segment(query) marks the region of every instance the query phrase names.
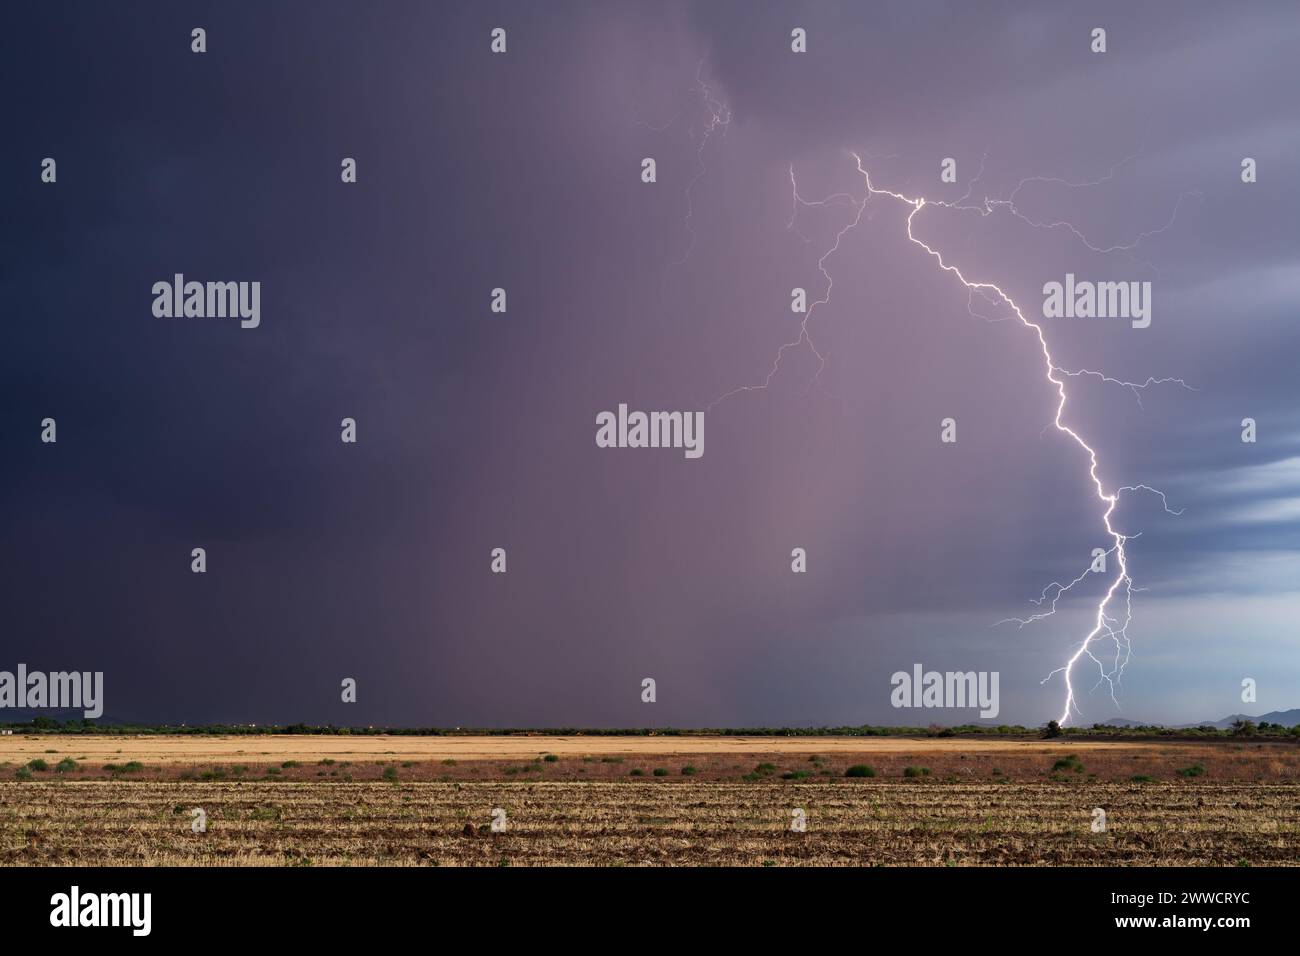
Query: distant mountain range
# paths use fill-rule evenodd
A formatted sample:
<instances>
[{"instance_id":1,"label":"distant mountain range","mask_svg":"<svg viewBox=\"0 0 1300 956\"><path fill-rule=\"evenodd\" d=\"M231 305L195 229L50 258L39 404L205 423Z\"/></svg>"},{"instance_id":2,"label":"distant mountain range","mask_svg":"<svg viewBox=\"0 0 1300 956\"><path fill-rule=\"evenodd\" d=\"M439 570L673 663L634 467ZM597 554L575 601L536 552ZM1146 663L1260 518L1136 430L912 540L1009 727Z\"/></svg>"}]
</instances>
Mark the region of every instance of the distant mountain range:
<instances>
[{"instance_id":1,"label":"distant mountain range","mask_svg":"<svg viewBox=\"0 0 1300 956\"><path fill-rule=\"evenodd\" d=\"M1145 726L1168 727L1172 729L1191 729L1204 726L1211 726L1221 730L1230 729L1237 720L1249 720L1256 724L1265 723L1293 727L1300 724L1300 708L1283 711L1275 711L1257 716L1238 714L1230 715L1219 720L1210 720L1187 724L1171 725L1144 722L1122 718L1109 719L1095 723L1119 727L1138 727Z\"/></svg>"}]
</instances>

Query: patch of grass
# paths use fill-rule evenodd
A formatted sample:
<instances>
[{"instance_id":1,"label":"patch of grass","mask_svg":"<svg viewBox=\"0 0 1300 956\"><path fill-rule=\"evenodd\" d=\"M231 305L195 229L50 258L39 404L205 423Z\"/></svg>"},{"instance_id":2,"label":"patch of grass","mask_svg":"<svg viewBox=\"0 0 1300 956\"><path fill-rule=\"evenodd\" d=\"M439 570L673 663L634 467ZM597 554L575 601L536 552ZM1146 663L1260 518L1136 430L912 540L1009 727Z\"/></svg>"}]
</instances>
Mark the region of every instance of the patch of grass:
<instances>
[{"instance_id":1,"label":"patch of grass","mask_svg":"<svg viewBox=\"0 0 1300 956\"><path fill-rule=\"evenodd\" d=\"M644 776L644 771L639 768L634 768L629 772L629 776L639 777Z\"/></svg>"},{"instance_id":2,"label":"patch of grass","mask_svg":"<svg viewBox=\"0 0 1300 956\"><path fill-rule=\"evenodd\" d=\"M324 758L317 763L323 766L328 766L333 765L336 761L331 758Z\"/></svg>"},{"instance_id":3,"label":"patch of grass","mask_svg":"<svg viewBox=\"0 0 1300 956\"><path fill-rule=\"evenodd\" d=\"M793 771L789 771L782 774L782 779L789 780L798 780L805 779L813 775L811 772L806 770L797 770Z\"/></svg>"},{"instance_id":4,"label":"patch of grass","mask_svg":"<svg viewBox=\"0 0 1300 956\"><path fill-rule=\"evenodd\" d=\"M441 761L442 764L448 766L453 766L457 764L456 760L452 758L448 758Z\"/></svg>"},{"instance_id":5,"label":"patch of grass","mask_svg":"<svg viewBox=\"0 0 1300 956\"><path fill-rule=\"evenodd\" d=\"M384 770L382 775L385 780L392 782L396 782L398 779L398 773L396 768L392 766L388 766Z\"/></svg>"},{"instance_id":6,"label":"patch of grass","mask_svg":"<svg viewBox=\"0 0 1300 956\"><path fill-rule=\"evenodd\" d=\"M1191 778L1198 777L1206 773L1205 769L1201 763L1196 763L1187 767L1177 769L1176 773L1180 776L1187 778Z\"/></svg>"},{"instance_id":7,"label":"patch of grass","mask_svg":"<svg viewBox=\"0 0 1300 956\"><path fill-rule=\"evenodd\" d=\"M1072 754L1060 759L1053 763L1052 772L1068 772L1081 773L1084 771L1084 767L1077 755Z\"/></svg>"},{"instance_id":8,"label":"patch of grass","mask_svg":"<svg viewBox=\"0 0 1300 956\"><path fill-rule=\"evenodd\" d=\"M615 764L624 762L624 757L604 757L600 759L602 763L610 763Z\"/></svg>"},{"instance_id":9,"label":"patch of grass","mask_svg":"<svg viewBox=\"0 0 1300 956\"><path fill-rule=\"evenodd\" d=\"M1153 778L1147 775L1138 774L1130 777L1130 782L1135 783L1147 783L1154 782Z\"/></svg>"},{"instance_id":10,"label":"patch of grass","mask_svg":"<svg viewBox=\"0 0 1300 956\"><path fill-rule=\"evenodd\" d=\"M687 765L682 767L680 773L684 776L693 776L697 774L697 768L692 765Z\"/></svg>"},{"instance_id":11,"label":"patch of grass","mask_svg":"<svg viewBox=\"0 0 1300 956\"><path fill-rule=\"evenodd\" d=\"M845 772L845 778L867 778L876 776L876 771L871 766L863 764L857 764L849 767Z\"/></svg>"},{"instance_id":12,"label":"patch of grass","mask_svg":"<svg viewBox=\"0 0 1300 956\"><path fill-rule=\"evenodd\" d=\"M543 757L544 761L548 763L554 763L559 761L559 757L554 754L548 754Z\"/></svg>"},{"instance_id":13,"label":"patch of grass","mask_svg":"<svg viewBox=\"0 0 1300 956\"><path fill-rule=\"evenodd\" d=\"M928 767L908 766L904 768L903 775L908 778L918 778L930 775L931 771Z\"/></svg>"},{"instance_id":14,"label":"patch of grass","mask_svg":"<svg viewBox=\"0 0 1300 956\"><path fill-rule=\"evenodd\" d=\"M15 772L15 779L19 781L29 781L33 779L32 773L25 767L20 767Z\"/></svg>"},{"instance_id":15,"label":"patch of grass","mask_svg":"<svg viewBox=\"0 0 1300 956\"><path fill-rule=\"evenodd\" d=\"M296 767L300 765L298 761L293 760L284 761L281 765L282 768L287 769Z\"/></svg>"}]
</instances>

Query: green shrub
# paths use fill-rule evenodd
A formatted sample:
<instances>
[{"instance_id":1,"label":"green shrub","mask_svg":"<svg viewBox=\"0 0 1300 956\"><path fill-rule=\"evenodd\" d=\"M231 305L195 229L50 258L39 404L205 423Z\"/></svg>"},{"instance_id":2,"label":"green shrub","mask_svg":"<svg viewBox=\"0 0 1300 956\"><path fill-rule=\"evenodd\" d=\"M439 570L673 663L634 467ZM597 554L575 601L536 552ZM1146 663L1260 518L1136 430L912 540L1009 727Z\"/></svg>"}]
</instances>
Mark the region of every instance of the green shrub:
<instances>
[{"instance_id":1,"label":"green shrub","mask_svg":"<svg viewBox=\"0 0 1300 956\"><path fill-rule=\"evenodd\" d=\"M554 754L548 754L543 757L544 761L548 763L554 763L559 761L559 757Z\"/></svg>"},{"instance_id":2,"label":"green shrub","mask_svg":"<svg viewBox=\"0 0 1300 956\"><path fill-rule=\"evenodd\" d=\"M681 768L681 774L685 776L692 776L697 774L697 768L692 765L686 765Z\"/></svg>"},{"instance_id":3,"label":"green shrub","mask_svg":"<svg viewBox=\"0 0 1300 956\"><path fill-rule=\"evenodd\" d=\"M846 770L845 777L850 778L863 778L874 777L876 774L875 770L869 765L860 764L851 766Z\"/></svg>"},{"instance_id":4,"label":"green shrub","mask_svg":"<svg viewBox=\"0 0 1300 956\"><path fill-rule=\"evenodd\" d=\"M669 772L666 768L655 768L653 771L653 775L656 777L666 777Z\"/></svg>"},{"instance_id":5,"label":"green shrub","mask_svg":"<svg viewBox=\"0 0 1300 956\"><path fill-rule=\"evenodd\" d=\"M48 763L43 758L35 758L26 765L28 770L41 772L48 771L49 767Z\"/></svg>"},{"instance_id":6,"label":"green shrub","mask_svg":"<svg viewBox=\"0 0 1300 956\"><path fill-rule=\"evenodd\" d=\"M908 778L918 778L930 775L931 771L928 767L908 766L903 770L903 775Z\"/></svg>"},{"instance_id":7,"label":"green shrub","mask_svg":"<svg viewBox=\"0 0 1300 956\"><path fill-rule=\"evenodd\" d=\"M396 782L398 779L398 773L396 768L392 766L388 766L384 770L382 775L385 780L392 782Z\"/></svg>"},{"instance_id":8,"label":"green shrub","mask_svg":"<svg viewBox=\"0 0 1300 956\"><path fill-rule=\"evenodd\" d=\"M634 768L629 772L629 776L639 777L644 775L644 771L639 768Z\"/></svg>"},{"instance_id":9,"label":"green shrub","mask_svg":"<svg viewBox=\"0 0 1300 956\"><path fill-rule=\"evenodd\" d=\"M55 771L59 773L66 773L76 769L77 765L76 761L70 758L63 758L55 767Z\"/></svg>"},{"instance_id":10,"label":"green shrub","mask_svg":"<svg viewBox=\"0 0 1300 956\"><path fill-rule=\"evenodd\" d=\"M1205 769L1202 764L1198 763L1186 767L1178 769L1176 774L1187 778L1198 777L1206 773Z\"/></svg>"}]
</instances>

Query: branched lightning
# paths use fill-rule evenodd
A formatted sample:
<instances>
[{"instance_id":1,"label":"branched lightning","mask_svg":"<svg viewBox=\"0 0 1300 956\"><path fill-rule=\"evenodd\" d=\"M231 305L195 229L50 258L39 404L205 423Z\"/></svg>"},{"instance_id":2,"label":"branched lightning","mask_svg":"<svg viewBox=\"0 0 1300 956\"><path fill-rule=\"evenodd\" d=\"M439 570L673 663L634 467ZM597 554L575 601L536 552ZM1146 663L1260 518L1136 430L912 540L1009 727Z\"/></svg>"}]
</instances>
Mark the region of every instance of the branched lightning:
<instances>
[{"instance_id":1,"label":"branched lightning","mask_svg":"<svg viewBox=\"0 0 1300 956\"><path fill-rule=\"evenodd\" d=\"M1098 372L1087 369L1081 369L1072 371L1057 367L1056 371L1068 377L1090 376L1110 384L1120 385L1132 391L1139 405L1142 407L1141 392L1153 385L1174 384L1188 391L1197 391L1185 382L1182 378L1168 377L1157 378L1149 376L1145 381L1138 383L1117 379Z\"/></svg>"},{"instance_id":2,"label":"branched lightning","mask_svg":"<svg viewBox=\"0 0 1300 956\"><path fill-rule=\"evenodd\" d=\"M1067 370L1058 365L1052 355L1042 326L1028 318L1007 292L993 282L972 280L915 232L916 217L928 206L973 211L986 216L1002 209L1036 229L1067 229L1087 248L1099 254L1132 252L1142 241L1171 227L1185 195L1181 195L1167 224L1125 243L1102 245L1092 242L1082 231L1066 221L1038 221L1021 212L1015 201L1021 190L1031 182L1052 182L1075 189L1107 182L1128 159L1113 167L1104 178L1087 184L1049 177L1032 177L1022 180L1007 198L969 202L974 186L983 177L984 163L964 196L955 202L916 198L874 185L860 155L852 154L867 191L861 197L839 192L816 202L802 197L791 165L792 212L788 227L806 241L796 226L799 209L843 204L853 211L850 219L836 234L833 243L816 262L826 284L823 292L804 312L796 337L780 346L766 375L760 383L740 386L724 393L707 406L708 410L738 394L766 389L774 379L786 354L806 344L819 361L814 383L825 366L827 358L814 342L809 327L819 308L830 302L834 281L826 262L840 250L843 237L858 226L871 199L879 196L912 207L906 219L907 239L935 259L941 270L956 277L968 291L968 310L973 317L999 322L975 311L976 296L990 304L1002 304L1039 342L1046 380L1057 392L1056 410L1050 425L1074 442L1087 457L1089 477L1102 508L1102 523L1113 544L1104 554L1114 558L1115 570L1097 606L1092 627L1063 665L1049 672L1042 683L1062 674L1066 692L1060 723L1064 724L1079 710L1074 683L1075 667L1085 656L1098 668L1097 686L1107 685L1113 700L1130 655L1128 629L1132 619L1132 596L1136 589L1130 573L1126 544L1139 535L1125 533L1115 525L1115 512L1124 493L1147 492L1159 497L1166 514L1182 514L1171 509L1164 493L1147 485L1127 485L1108 491L1100 475L1097 451L1065 419L1067 380L1086 376L1130 390L1141 405L1141 393L1151 386L1169 384L1191 389L1183 379L1149 377L1143 382L1130 382L1088 369ZM1054 615L1060 598L1093 572L1092 567L1066 585L1053 581L1034 604L1050 602L1048 609L1028 618L1003 621L1023 626ZM1113 644L1113 653L1102 654L1100 645L1104 640Z\"/></svg>"},{"instance_id":3,"label":"branched lightning","mask_svg":"<svg viewBox=\"0 0 1300 956\"><path fill-rule=\"evenodd\" d=\"M1137 154L1130 155L1112 166L1105 175L1091 181L1073 181L1058 177L1037 175L1021 179L1009 195L1002 199L984 198L979 204L967 204L974 187L983 176L987 152L982 160L979 172L969 185L966 194L954 203L948 204L952 208L973 210L985 215L1002 210L1032 227L1042 229L1066 229L1087 249L1097 254L1130 253L1146 240L1164 233L1174 225L1184 200L1202 195L1196 190L1185 190L1178 195L1168 220L1159 227L1143 231L1128 241L1104 245L1093 241L1072 223L1066 220L1039 220L1023 212L1017 204L1017 198L1025 187L1033 183L1043 183L1078 189L1100 186L1112 181L1120 169L1137 158ZM1140 263L1154 270L1150 263Z\"/></svg>"},{"instance_id":4,"label":"branched lightning","mask_svg":"<svg viewBox=\"0 0 1300 956\"><path fill-rule=\"evenodd\" d=\"M866 197L860 200L847 194L837 194L818 201L805 200L800 196L792 165L790 173L792 192L792 214L788 228L794 230L798 208L828 205L845 198L855 210L855 215L836 235L834 243L817 261L817 267L825 280L825 290L819 298L810 303L803 315L798 336L792 341L782 344L778 349L769 372L761 384L741 386L720 396L706 406L706 410L712 410L715 406L729 398L745 392L766 389L779 370L783 358L788 351L806 343L819 361L818 376L825 363L825 357L812 340L808 327L819 306L829 303L834 281L826 266L826 261L837 252L844 236L859 224L866 206Z\"/></svg>"},{"instance_id":5,"label":"branched lightning","mask_svg":"<svg viewBox=\"0 0 1300 956\"><path fill-rule=\"evenodd\" d=\"M708 169L705 160L705 152L715 131L722 129L724 138L732 118L730 108L716 96L713 89L703 78L704 61L701 61L697 69L695 90L703 113L703 121L696 148L696 172L688 183L685 192L686 211L684 218L684 226L688 236L686 247L679 257L668 265L665 271L664 282L665 286L671 270L684 264L689 258L695 247L696 235L693 224L694 212L694 189L707 173ZM690 134L695 137L695 131L693 126Z\"/></svg>"}]
</instances>

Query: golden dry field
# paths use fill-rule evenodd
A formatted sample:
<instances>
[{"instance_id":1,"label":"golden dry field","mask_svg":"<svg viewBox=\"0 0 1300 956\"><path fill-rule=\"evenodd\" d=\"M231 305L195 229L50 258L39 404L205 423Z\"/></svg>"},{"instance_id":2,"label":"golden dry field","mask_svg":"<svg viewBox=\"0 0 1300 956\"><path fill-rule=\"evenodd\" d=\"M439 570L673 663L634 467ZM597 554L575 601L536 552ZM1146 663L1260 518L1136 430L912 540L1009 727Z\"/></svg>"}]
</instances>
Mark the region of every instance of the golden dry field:
<instances>
[{"instance_id":1,"label":"golden dry field","mask_svg":"<svg viewBox=\"0 0 1300 956\"><path fill-rule=\"evenodd\" d=\"M1300 863L1300 749L1290 743L1034 741L893 738L332 737L110 738L54 736L0 738L0 864L5 865L1053 865L1289 865ZM1105 834L1090 832L1096 807L1108 815ZM506 831L490 831L493 809L505 810ZM794 809L805 811L806 833L790 831ZM192 832L192 809L205 812L206 833ZM872 776L845 776L854 765L870 765Z\"/></svg>"},{"instance_id":2,"label":"golden dry field","mask_svg":"<svg viewBox=\"0 0 1300 956\"><path fill-rule=\"evenodd\" d=\"M403 760L489 760L533 757L550 753L561 756L652 755L800 754L1021 753L1049 754L1098 748L1111 753L1130 753L1220 751L1223 745L1192 742L1025 740L1010 738L818 737L753 737L702 735L625 736L480 735L446 736L370 735L284 735L180 736L158 735L16 735L0 738L0 761L20 762L44 755L51 749L82 754L94 759L193 764L206 761L257 763L290 760L397 758ZM1300 755L1293 744L1289 753Z\"/></svg>"}]
</instances>

